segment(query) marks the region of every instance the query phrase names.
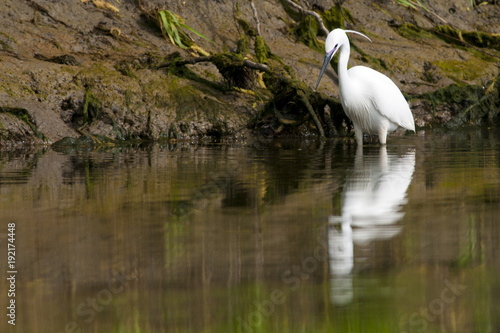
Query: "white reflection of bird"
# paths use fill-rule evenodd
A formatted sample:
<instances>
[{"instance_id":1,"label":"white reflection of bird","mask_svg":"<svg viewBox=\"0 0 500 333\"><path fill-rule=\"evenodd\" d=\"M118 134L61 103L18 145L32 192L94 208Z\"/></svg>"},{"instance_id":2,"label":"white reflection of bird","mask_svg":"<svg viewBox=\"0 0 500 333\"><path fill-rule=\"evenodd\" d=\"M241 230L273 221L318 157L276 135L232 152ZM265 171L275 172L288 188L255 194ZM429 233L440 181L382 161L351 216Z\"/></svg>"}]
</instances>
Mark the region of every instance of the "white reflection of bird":
<instances>
[{"instance_id":1,"label":"white reflection of bird","mask_svg":"<svg viewBox=\"0 0 500 333\"><path fill-rule=\"evenodd\" d=\"M405 215L398 210L406 203L406 192L411 182L415 164L415 151L412 150L400 157L393 155L388 155L386 147L381 147L377 155L369 154L363 157L363 147L358 147L355 158L354 169L346 181L342 195L342 219L348 221L352 226L363 228L386 226L394 224Z\"/></svg>"},{"instance_id":2,"label":"white reflection of bird","mask_svg":"<svg viewBox=\"0 0 500 333\"><path fill-rule=\"evenodd\" d=\"M344 305L350 303L353 297L352 282L352 270L354 266L354 245L363 246L373 241L388 240L395 236L402 230L401 226L395 225L405 214L399 210L406 202L406 192L411 182L415 166L415 151L411 150L402 156L388 155L385 147L381 147L378 155L369 154L363 157L363 148L358 145L353 171L347 176L342 195L341 216L330 216L328 234L329 262L331 277L331 295L332 302L338 305Z\"/></svg>"},{"instance_id":3,"label":"white reflection of bird","mask_svg":"<svg viewBox=\"0 0 500 333\"><path fill-rule=\"evenodd\" d=\"M353 123L357 144L363 145L363 133L378 135L380 144L385 145L388 132L393 132L399 127L415 131L414 119L408 104L398 87L385 75L370 68L362 66L357 66L347 69L350 52L350 44L346 32L355 33L363 36L370 40L367 36L358 32L349 30L335 29L329 33L325 42L325 49L326 53L323 65L318 80L316 88L317 89L324 71L336 52L340 49L338 68L340 98L344 111Z\"/></svg>"}]
</instances>

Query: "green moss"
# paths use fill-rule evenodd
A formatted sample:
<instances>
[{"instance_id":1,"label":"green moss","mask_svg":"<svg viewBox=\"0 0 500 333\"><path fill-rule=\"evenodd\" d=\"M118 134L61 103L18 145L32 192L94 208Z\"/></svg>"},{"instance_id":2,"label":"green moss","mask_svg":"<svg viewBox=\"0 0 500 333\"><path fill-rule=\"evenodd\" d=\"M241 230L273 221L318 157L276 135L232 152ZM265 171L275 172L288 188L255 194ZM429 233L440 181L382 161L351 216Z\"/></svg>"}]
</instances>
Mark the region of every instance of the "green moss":
<instances>
[{"instance_id":1,"label":"green moss","mask_svg":"<svg viewBox=\"0 0 500 333\"><path fill-rule=\"evenodd\" d=\"M405 23L394 27L401 36L410 39L420 41L424 39L437 38L453 44L462 49L472 54L467 61L449 60L445 60L437 61L432 64L437 67L450 78L458 83L474 80L485 76L489 77L493 67L483 61L496 63L496 59L479 49L484 47L493 48L499 48L500 42L500 36L478 32L465 32L447 25L436 26L430 29L424 29L409 23ZM424 80L431 82L436 80L429 76L424 71ZM475 48L466 47L471 45Z\"/></svg>"},{"instance_id":2,"label":"green moss","mask_svg":"<svg viewBox=\"0 0 500 333\"><path fill-rule=\"evenodd\" d=\"M149 104L153 105L158 108L165 108L169 106L170 102L168 94L166 93L169 89L169 85L174 83L177 79L160 78L156 78L148 81L147 83L141 84L143 98L142 100ZM125 100L127 104L127 98L129 105L128 110L133 112L133 109L131 101L132 93L125 92Z\"/></svg>"},{"instance_id":3,"label":"green moss","mask_svg":"<svg viewBox=\"0 0 500 333\"><path fill-rule=\"evenodd\" d=\"M249 41L247 36L245 35L244 35L238 40L237 45L237 53L244 54L250 53L249 52Z\"/></svg>"},{"instance_id":4,"label":"green moss","mask_svg":"<svg viewBox=\"0 0 500 333\"><path fill-rule=\"evenodd\" d=\"M61 65L60 70L63 72L73 75L77 74L76 73L75 69L70 66L62 66Z\"/></svg>"},{"instance_id":5,"label":"green moss","mask_svg":"<svg viewBox=\"0 0 500 333\"><path fill-rule=\"evenodd\" d=\"M14 38L7 34L3 32L0 32L0 36L1 35L12 41L12 42L17 43Z\"/></svg>"},{"instance_id":6,"label":"green moss","mask_svg":"<svg viewBox=\"0 0 500 333\"><path fill-rule=\"evenodd\" d=\"M331 8L330 9L330 10L324 12L321 16L323 20L324 24L327 29L332 30L336 28L344 28L344 21L341 10L339 10L339 7L335 6Z\"/></svg>"},{"instance_id":7,"label":"green moss","mask_svg":"<svg viewBox=\"0 0 500 333\"><path fill-rule=\"evenodd\" d=\"M448 25L442 25L440 26L435 26L432 30L438 37L450 43L462 45L464 41L465 42L474 46L481 48L490 48L500 50L500 35L496 34L489 34L484 32L476 31L463 31L452 27Z\"/></svg>"},{"instance_id":8,"label":"green moss","mask_svg":"<svg viewBox=\"0 0 500 333\"><path fill-rule=\"evenodd\" d=\"M107 85L116 83L120 79L121 73L117 72L114 68L110 68L101 62L96 62L90 66L78 72L77 76L83 81L90 79L100 81Z\"/></svg>"},{"instance_id":9,"label":"green moss","mask_svg":"<svg viewBox=\"0 0 500 333\"><path fill-rule=\"evenodd\" d=\"M257 35L254 28L247 22L244 20L240 18L238 18L237 21L240 26L243 30L244 34L248 36L253 37Z\"/></svg>"},{"instance_id":10,"label":"green moss","mask_svg":"<svg viewBox=\"0 0 500 333\"><path fill-rule=\"evenodd\" d=\"M203 117L206 117L212 124L220 123L221 119L220 118L225 109L229 113L229 109L224 104L220 102L215 98L210 98L206 96L194 86L190 84L180 84L176 81L172 81L168 88L169 95L171 96L171 102L175 105L174 109L176 110L176 121L183 122L197 121L200 117L199 113L203 113Z\"/></svg>"},{"instance_id":11,"label":"green moss","mask_svg":"<svg viewBox=\"0 0 500 333\"><path fill-rule=\"evenodd\" d=\"M12 48L6 43L0 40L0 45L3 50L8 50Z\"/></svg>"},{"instance_id":12,"label":"green moss","mask_svg":"<svg viewBox=\"0 0 500 333\"><path fill-rule=\"evenodd\" d=\"M474 61L474 58L470 58L472 59L468 61L450 60L445 60L434 62L433 64L442 70L446 74L451 78L458 82L465 80L469 81L474 80L483 76L488 73L484 72L486 68L484 64L479 61Z\"/></svg>"},{"instance_id":13,"label":"green moss","mask_svg":"<svg viewBox=\"0 0 500 333\"><path fill-rule=\"evenodd\" d=\"M380 58L376 58L371 56L367 54L364 54L362 58L362 60L366 62L371 64L375 69L382 69L387 70L392 72L393 71L389 68L384 60Z\"/></svg>"},{"instance_id":14,"label":"green moss","mask_svg":"<svg viewBox=\"0 0 500 333\"><path fill-rule=\"evenodd\" d=\"M184 60L179 53L175 52L167 57L166 59L169 64L168 69L169 76L173 78L171 79L175 81L175 77L180 77L185 78L192 81L198 82L207 87L221 91L226 91L228 88L228 84L223 84L216 82L208 80L205 78L201 77L190 69L190 68L184 65L178 65L177 63ZM243 61L244 54L238 54L239 58ZM232 53L230 53L224 53L228 55Z\"/></svg>"},{"instance_id":15,"label":"green moss","mask_svg":"<svg viewBox=\"0 0 500 333\"><path fill-rule=\"evenodd\" d=\"M123 75L128 76L132 78L137 79L137 76L135 75L133 66L131 65L129 61L125 60L120 62L119 62L114 66L116 70L122 74Z\"/></svg>"},{"instance_id":16,"label":"green moss","mask_svg":"<svg viewBox=\"0 0 500 333\"><path fill-rule=\"evenodd\" d=\"M14 91L12 90L11 85L10 83L4 83L4 84L0 86L5 93L10 97L14 97L15 95Z\"/></svg>"},{"instance_id":17,"label":"green moss","mask_svg":"<svg viewBox=\"0 0 500 333\"><path fill-rule=\"evenodd\" d=\"M408 23L404 23L397 27L397 32L403 37L413 40L422 41L420 40L425 39L434 38L434 35L428 31L419 27L415 26L414 24Z\"/></svg>"},{"instance_id":18,"label":"green moss","mask_svg":"<svg viewBox=\"0 0 500 333\"><path fill-rule=\"evenodd\" d=\"M500 112L500 74L492 81L484 86L480 86L459 84L453 84L441 89L428 93L417 96L419 98L430 101L434 108L440 106L444 106L451 111L453 118L447 125L453 127L469 123L479 125L483 123L497 118Z\"/></svg>"},{"instance_id":19,"label":"green moss","mask_svg":"<svg viewBox=\"0 0 500 333\"><path fill-rule=\"evenodd\" d=\"M244 56L240 54L228 53L221 53L223 54L214 55L212 60L227 83L231 87L233 86L242 88L247 89L253 88L255 81L255 75L254 71L243 65Z\"/></svg>"},{"instance_id":20,"label":"green moss","mask_svg":"<svg viewBox=\"0 0 500 333\"><path fill-rule=\"evenodd\" d=\"M89 87L88 89L87 87L86 92L84 97L83 116L83 125L84 125L93 121L92 120L98 117L100 113L101 109L101 104L99 100L93 95Z\"/></svg>"},{"instance_id":21,"label":"green moss","mask_svg":"<svg viewBox=\"0 0 500 333\"><path fill-rule=\"evenodd\" d=\"M37 129L34 121L27 109L23 108L15 107L0 107L0 112L12 114L13 115L19 119L27 124L32 130L37 137L43 140L47 140L43 133L42 133Z\"/></svg>"},{"instance_id":22,"label":"green moss","mask_svg":"<svg viewBox=\"0 0 500 333\"><path fill-rule=\"evenodd\" d=\"M424 62L424 71L422 74L421 78L426 82L432 83L436 83L439 79L439 76L436 75L436 66L432 64L429 62Z\"/></svg>"},{"instance_id":23,"label":"green moss","mask_svg":"<svg viewBox=\"0 0 500 333\"><path fill-rule=\"evenodd\" d=\"M322 19L325 26L330 31L337 28L345 28L345 22L346 20L351 23L356 23L352 15L349 10L343 8L338 4L321 14Z\"/></svg>"},{"instance_id":24,"label":"green moss","mask_svg":"<svg viewBox=\"0 0 500 333\"><path fill-rule=\"evenodd\" d=\"M269 48L262 37L258 35L255 39L255 45L254 47L257 60L260 63L267 63L268 61L268 54L270 53L270 49Z\"/></svg>"},{"instance_id":25,"label":"green moss","mask_svg":"<svg viewBox=\"0 0 500 333\"><path fill-rule=\"evenodd\" d=\"M448 25L442 25L438 26L435 26L432 30L438 37L450 43L457 43L462 44L463 40L460 30L456 29L453 28Z\"/></svg>"},{"instance_id":26,"label":"green moss","mask_svg":"<svg viewBox=\"0 0 500 333\"><path fill-rule=\"evenodd\" d=\"M3 50L8 50L13 49L5 42L0 40L0 45ZM0 32L0 36L1 35L13 42L17 44L17 42L10 36L2 32Z\"/></svg>"},{"instance_id":27,"label":"green moss","mask_svg":"<svg viewBox=\"0 0 500 333\"><path fill-rule=\"evenodd\" d=\"M483 48L490 48L500 50L500 35L493 35L478 31L474 31L472 32L463 32L462 34L463 38L471 44Z\"/></svg>"},{"instance_id":28,"label":"green moss","mask_svg":"<svg viewBox=\"0 0 500 333\"><path fill-rule=\"evenodd\" d=\"M300 22L294 32L298 40L307 46L319 52L322 52L324 48L318 41L316 37L317 37L319 31L319 27L317 22L315 18L311 16L305 16Z\"/></svg>"},{"instance_id":29,"label":"green moss","mask_svg":"<svg viewBox=\"0 0 500 333\"><path fill-rule=\"evenodd\" d=\"M349 22L353 24L356 24L356 22L353 16L349 10L345 8L341 8L341 10L343 14L345 19Z\"/></svg>"},{"instance_id":30,"label":"green moss","mask_svg":"<svg viewBox=\"0 0 500 333\"><path fill-rule=\"evenodd\" d=\"M130 89L126 89L124 93L125 102L126 112L127 114L131 112L132 98L132 92Z\"/></svg>"},{"instance_id":31,"label":"green moss","mask_svg":"<svg viewBox=\"0 0 500 333\"><path fill-rule=\"evenodd\" d=\"M490 34L479 31L464 31L452 27L448 25L437 25L430 29L424 29L410 23L402 23L404 24L394 26L399 34L403 37L414 40L421 41L422 39L439 38L449 43L461 46L468 44L480 48L488 48L500 50L500 35L496 34Z\"/></svg>"}]
</instances>

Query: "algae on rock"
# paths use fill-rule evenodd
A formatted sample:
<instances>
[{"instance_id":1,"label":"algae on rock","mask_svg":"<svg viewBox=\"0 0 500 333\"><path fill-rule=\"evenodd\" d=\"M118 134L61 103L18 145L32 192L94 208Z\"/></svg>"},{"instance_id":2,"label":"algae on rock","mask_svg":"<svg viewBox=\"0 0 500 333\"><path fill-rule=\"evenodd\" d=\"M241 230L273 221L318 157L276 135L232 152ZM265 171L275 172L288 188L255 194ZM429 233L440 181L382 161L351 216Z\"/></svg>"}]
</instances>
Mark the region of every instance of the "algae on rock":
<instances>
[{"instance_id":1,"label":"algae on rock","mask_svg":"<svg viewBox=\"0 0 500 333\"><path fill-rule=\"evenodd\" d=\"M430 102L433 110L435 116L436 111L446 109L451 113L451 118L445 125L449 127L456 127L467 124L480 125L493 122L496 117L500 114L500 73L495 79L484 86L466 85L453 84L444 88L439 89L432 92L415 96L416 97Z\"/></svg>"}]
</instances>

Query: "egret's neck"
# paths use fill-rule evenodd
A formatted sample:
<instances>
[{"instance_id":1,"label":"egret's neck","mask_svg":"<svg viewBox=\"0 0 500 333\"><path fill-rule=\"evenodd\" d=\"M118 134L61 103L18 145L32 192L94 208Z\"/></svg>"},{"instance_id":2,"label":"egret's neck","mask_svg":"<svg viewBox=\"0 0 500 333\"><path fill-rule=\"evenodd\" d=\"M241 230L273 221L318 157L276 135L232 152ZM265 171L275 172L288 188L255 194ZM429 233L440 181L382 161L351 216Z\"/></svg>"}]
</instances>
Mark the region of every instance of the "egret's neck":
<instances>
[{"instance_id":1,"label":"egret's neck","mask_svg":"<svg viewBox=\"0 0 500 333\"><path fill-rule=\"evenodd\" d=\"M348 71L347 67L350 54L350 46L349 41L341 46L339 55L338 66L339 85L347 84L349 80Z\"/></svg>"}]
</instances>

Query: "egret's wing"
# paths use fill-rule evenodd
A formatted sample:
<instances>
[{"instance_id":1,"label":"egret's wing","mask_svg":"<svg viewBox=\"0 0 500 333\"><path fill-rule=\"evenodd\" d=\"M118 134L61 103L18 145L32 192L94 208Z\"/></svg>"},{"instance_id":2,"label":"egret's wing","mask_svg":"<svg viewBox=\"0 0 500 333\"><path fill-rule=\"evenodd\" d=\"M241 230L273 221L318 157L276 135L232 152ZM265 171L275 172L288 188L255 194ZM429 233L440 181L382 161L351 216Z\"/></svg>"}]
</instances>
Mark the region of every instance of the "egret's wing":
<instances>
[{"instance_id":1,"label":"egret's wing","mask_svg":"<svg viewBox=\"0 0 500 333\"><path fill-rule=\"evenodd\" d=\"M357 66L349 69L349 74L350 78L356 80L358 84L362 84L362 88L369 98L378 112L393 122L406 129L415 131L415 126L413 116L406 100L399 89L392 80L383 74L370 68L362 66Z\"/></svg>"}]
</instances>

